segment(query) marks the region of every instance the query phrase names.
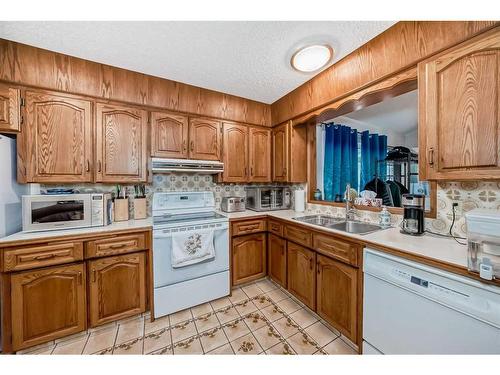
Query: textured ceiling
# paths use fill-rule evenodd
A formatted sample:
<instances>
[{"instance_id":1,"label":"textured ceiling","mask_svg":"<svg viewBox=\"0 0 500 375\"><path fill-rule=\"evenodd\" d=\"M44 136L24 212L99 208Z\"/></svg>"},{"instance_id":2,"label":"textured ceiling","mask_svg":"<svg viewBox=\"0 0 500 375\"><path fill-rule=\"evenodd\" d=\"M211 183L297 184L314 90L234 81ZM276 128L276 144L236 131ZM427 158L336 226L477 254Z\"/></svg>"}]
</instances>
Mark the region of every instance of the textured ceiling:
<instances>
[{"instance_id":1,"label":"textured ceiling","mask_svg":"<svg viewBox=\"0 0 500 375\"><path fill-rule=\"evenodd\" d=\"M94 61L227 93L267 103L272 103L311 78L315 74L305 74L294 71L289 64L290 57L297 48L305 44L316 42L326 42L331 44L335 50L334 63L395 23L388 21L355 21L253 22L191 21L175 22L171 21L145 22L31 22L0 22L0 38L11 40Z\"/></svg>"}]
</instances>

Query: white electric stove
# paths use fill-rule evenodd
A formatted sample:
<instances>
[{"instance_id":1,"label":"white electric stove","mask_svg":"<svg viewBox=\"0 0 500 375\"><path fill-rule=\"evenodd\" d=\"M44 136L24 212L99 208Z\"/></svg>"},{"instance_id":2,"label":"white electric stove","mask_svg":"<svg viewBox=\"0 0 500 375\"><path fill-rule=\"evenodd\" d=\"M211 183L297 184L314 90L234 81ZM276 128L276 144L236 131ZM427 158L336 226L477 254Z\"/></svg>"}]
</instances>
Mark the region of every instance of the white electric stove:
<instances>
[{"instance_id":1,"label":"white electric stove","mask_svg":"<svg viewBox=\"0 0 500 375\"><path fill-rule=\"evenodd\" d=\"M225 296L229 295L230 291L229 260L229 218L215 212L215 200L212 192L162 192L154 194L152 211L153 217L153 258L154 280L154 314L155 318L166 315ZM198 263L178 268L172 267L172 237L177 233L189 234L207 230L212 231L215 251L215 258Z\"/></svg>"}]
</instances>

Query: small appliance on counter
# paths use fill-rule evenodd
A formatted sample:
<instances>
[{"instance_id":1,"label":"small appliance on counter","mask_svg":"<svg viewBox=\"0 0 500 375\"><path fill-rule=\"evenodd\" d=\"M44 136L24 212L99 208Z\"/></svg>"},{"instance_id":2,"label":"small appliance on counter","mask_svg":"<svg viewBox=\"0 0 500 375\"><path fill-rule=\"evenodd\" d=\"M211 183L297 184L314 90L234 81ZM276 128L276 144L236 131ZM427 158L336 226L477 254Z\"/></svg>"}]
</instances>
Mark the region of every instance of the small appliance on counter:
<instances>
[{"instance_id":1,"label":"small appliance on counter","mask_svg":"<svg viewBox=\"0 0 500 375\"><path fill-rule=\"evenodd\" d=\"M87 227L103 226L111 224L112 212L112 202L110 193L90 193L86 194L54 194L22 195L22 211L23 231L28 232Z\"/></svg>"},{"instance_id":2,"label":"small appliance on counter","mask_svg":"<svg viewBox=\"0 0 500 375\"><path fill-rule=\"evenodd\" d=\"M424 234L425 228L424 224L425 210L425 195L417 194L402 194L402 205L404 209L402 228L401 233L408 234L418 236Z\"/></svg>"},{"instance_id":3,"label":"small appliance on counter","mask_svg":"<svg viewBox=\"0 0 500 375\"><path fill-rule=\"evenodd\" d=\"M228 213L245 211L246 208L245 203L245 198L232 196L233 197L223 197L222 199L221 206L221 210Z\"/></svg>"},{"instance_id":4,"label":"small appliance on counter","mask_svg":"<svg viewBox=\"0 0 500 375\"><path fill-rule=\"evenodd\" d=\"M468 246L468 269L474 272L478 272L481 278L489 280L500 277L500 210L488 209L475 209L465 214L466 219Z\"/></svg>"},{"instance_id":5,"label":"small appliance on counter","mask_svg":"<svg viewBox=\"0 0 500 375\"><path fill-rule=\"evenodd\" d=\"M246 202L246 208L255 211L282 210L291 209L291 192L290 188L286 187L253 186L246 188L247 195Z\"/></svg>"}]
</instances>

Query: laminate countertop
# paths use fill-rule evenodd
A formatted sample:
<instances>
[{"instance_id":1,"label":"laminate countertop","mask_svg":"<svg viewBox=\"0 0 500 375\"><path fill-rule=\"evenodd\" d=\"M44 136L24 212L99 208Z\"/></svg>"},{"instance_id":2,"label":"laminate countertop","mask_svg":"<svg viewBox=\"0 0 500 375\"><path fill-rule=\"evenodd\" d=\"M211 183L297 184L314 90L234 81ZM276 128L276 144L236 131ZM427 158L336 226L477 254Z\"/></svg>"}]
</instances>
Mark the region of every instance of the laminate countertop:
<instances>
[{"instance_id":1,"label":"laminate countertop","mask_svg":"<svg viewBox=\"0 0 500 375\"><path fill-rule=\"evenodd\" d=\"M131 220L118 222L114 222L111 224L106 226L90 227L70 229L61 229L49 231L29 232L20 232L1 238L0 239L0 246L18 242L42 240L54 237L74 236L87 235L98 235L105 234L108 232L125 231L130 230L151 229L153 224L151 216L150 218L138 220Z\"/></svg>"},{"instance_id":2,"label":"laminate countertop","mask_svg":"<svg viewBox=\"0 0 500 375\"><path fill-rule=\"evenodd\" d=\"M302 216L315 215L311 213L301 213L290 210L258 212L247 210L242 212L228 213L220 212L233 220L243 219L262 216L272 217L300 225L322 230L334 234L362 242L368 247L384 251L391 250L401 256L409 255L417 258L424 259L434 262L436 266L448 265L454 268L458 268L467 273L467 246L461 245L451 238L426 233L422 236L413 236L402 234L399 228L390 228L363 235L349 233L342 231L323 227L294 220L293 218Z\"/></svg>"}]
</instances>

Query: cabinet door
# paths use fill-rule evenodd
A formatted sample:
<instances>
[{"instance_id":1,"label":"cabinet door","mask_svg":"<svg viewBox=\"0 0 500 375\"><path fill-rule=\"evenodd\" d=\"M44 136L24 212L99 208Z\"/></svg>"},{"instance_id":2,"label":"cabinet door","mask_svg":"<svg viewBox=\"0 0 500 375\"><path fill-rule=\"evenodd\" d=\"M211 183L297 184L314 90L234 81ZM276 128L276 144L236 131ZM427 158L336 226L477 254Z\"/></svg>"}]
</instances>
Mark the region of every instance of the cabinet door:
<instances>
[{"instance_id":1,"label":"cabinet door","mask_svg":"<svg viewBox=\"0 0 500 375\"><path fill-rule=\"evenodd\" d=\"M144 312L146 308L145 252L140 252L126 255L103 258L93 260L88 262L89 282L89 304L90 324L92 327L129 316Z\"/></svg>"},{"instance_id":2,"label":"cabinet door","mask_svg":"<svg viewBox=\"0 0 500 375\"><path fill-rule=\"evenodd\" d=\"M221 139L222 123L216 120L197 118L191 118L189 124L189 159L210 160L221 160L221 145L222 141Z\"/></svg>"},{"instance_id":3,"label":"cabinet door","mask_svg":"<svg viewBox=\"0 0 500 375\"><path fill-rule=\"evenodd\" d=\"M26 126L18 139L18 167L22 182L92 182L92 118L90 101L64 95L41 92L26 91Z\"/></svg>"},{"instance_id":4,"label":"cabinet door","mask_svg":"<svg viewBox=\"0 0 500 375\"><path fill-rule=\"evenodd\" d=\"M246 182L248 178L248 126L224 123L223 128L223 159L224 163L223 182Z\"/></svg>"},{"instance_id":5,"label":"cabinet door","mask_svg":"<svg viewBox=\"0 0 500 375\"><path fill-rule=\"evenodd\" d=\"M82 331L86 328L85 271L82 263L21 272L13 274L11 279L12 297L12 338L14 351Z\"/></svg>"},{"instance_id":6,"label":"cabinet door","mask_svg":"<svg viewBox=\"0 0 500 375\"><path fill-rule=\"evenodd\" d=\"M131 107L97 103L96 138L97 164L96 182L145 182L147 177L147 112L142 110Z\"/></svg>"},{"instance_id":7,"label":"cabinet door","mask_svg":"<svg viewBox=\"0 0 500 375\"><path fill-rule=\"evenodd\" d=\"M317 313L338 330L354 342L357 342L357 277L358 269L321 255L317 255Z\"/></svg>"},{"instance_id":8,"label":"cabinet door","mask_svg":"<svg viewBox=\"0 0 500 375\"><path fill-rule=\"evenodd\" d=\"M268 239L268 264L269 266L268 273L271 278L272 279L282 286L286 288L287 259L286 242L284 239L272 234L269 234Z\"/></svg>"},{"instance_id":9,"label":"cabinet door","mask_svg":"<svg viewBox=\"0 0 500 375\"><path fill-rule=\"evenodd\" d=\"M21 101L21 93L20 89L10 87L4 84L0 84L0 132L19 132L21 123L20 107Z\"/></svg>"},{"instance_id":10,"label":"cabinet door","mask_svg":"<svg viewBox=\"0 0 500 375\"><path fill-rule=\"evenodd\" d=\"M287 181L288 155L288 132L289 134L288 122L277 127L273 128L272 136L273 142L273 181Z\"/></svg>"},{"instance_id":11,"label":"cabinet door","mask_svg":"<svg viewBox=\"0 0 500 375\"><path fill-rule=\"evenodd\" d=\"M430 60L419 65L419 102L420 108L419 119L420 145L424 162L421 166L421 172L426 178L439 180L446 179L458 180L463 179L500 178L500 121L499 117L500 89L500 32L498 28L493 31L477 37L447 51Z\"/></svg>"},{"instance_id":12,"label":"cabinet door","mask_svg":"<svg viewBox=\"0 0 500 375\"><path fill-rule=\"evenodd\" d=\"M158 157L177 158L188 158L188 117L184 116L162 112L153 112L151 115L151 134L152 156Z\"/></svg>"},{"instance_id":13,"label":"cabinet door","mask_svg":"<svg viewBox=\"0 0 500 375\"><path fill-rule=\"evenodd\" d=\"M314 310L315 306L316 284L316 279L315 270L316 264L315 259L316 255L315 252L289 241L287 243L287 257L288 269L287 276L288 290L309 307Z\"/></svg>"},{"instance_id":14,"label":"cabinet door","mask_svg":"<svg viewBox=\"0 0 500 375\"><path fill-rule=\"evenodd\" d=\"M271 130L267 129L257 128L250 127L249 132L249 165L250 169L249 178L249 182L271 182Z\"/></svg>"},{"instance_id":15,"label":"cabinet door","mask_svg":"<svg viewBox=\"0 0 500 375\"><path fill-rule=\"evenodd\" d=\"M258 234L246 235L239 237L233 238L232 243L232 275L233 285L244 283L264 277L266 274L266 233L260 233Z\"/></svg>"}]
</instances>

